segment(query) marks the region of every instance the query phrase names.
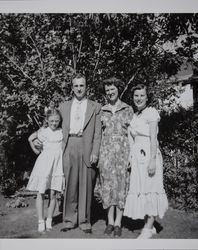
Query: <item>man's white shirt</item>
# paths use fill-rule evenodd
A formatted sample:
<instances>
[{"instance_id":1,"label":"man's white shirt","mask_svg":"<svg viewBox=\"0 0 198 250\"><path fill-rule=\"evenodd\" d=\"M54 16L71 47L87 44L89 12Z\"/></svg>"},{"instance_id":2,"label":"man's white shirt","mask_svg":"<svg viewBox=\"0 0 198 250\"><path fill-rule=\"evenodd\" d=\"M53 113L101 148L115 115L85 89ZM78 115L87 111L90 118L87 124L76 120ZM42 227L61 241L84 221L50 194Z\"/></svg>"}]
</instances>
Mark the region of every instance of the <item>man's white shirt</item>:
<instances>
[{"instance_id":1,"label":"man's white shirt","mask_svg":"<svg viewBox=\"0 0 198 250\"><path fill-rule=\"evenodd\" d=\"M81 100L80 101L75 98L74 98L72 103L70 117L70 134L80 134L84 131L83 130L85 119L85 115L87 107L87 100L88 99L84 98Z\"/></svg>"}]
</instances>

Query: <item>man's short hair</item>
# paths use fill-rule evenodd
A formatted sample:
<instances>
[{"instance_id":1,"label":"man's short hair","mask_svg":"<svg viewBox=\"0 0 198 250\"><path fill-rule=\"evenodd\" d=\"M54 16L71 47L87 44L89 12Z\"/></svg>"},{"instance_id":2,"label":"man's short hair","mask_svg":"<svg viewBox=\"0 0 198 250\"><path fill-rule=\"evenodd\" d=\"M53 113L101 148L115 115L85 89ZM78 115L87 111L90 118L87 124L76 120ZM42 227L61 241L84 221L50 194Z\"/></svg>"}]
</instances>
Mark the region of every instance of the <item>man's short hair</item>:
<instances>
[{"instance_id":1,"label":"man's short hair","mask_svg":"<svg viewBox=\"0 0 198 250\"><path fill-rule=\"evenodd\" d=\"M86 82L86 78L85 75L84 75L81 73L75 73L72 77L71 83L72 82L73 84L73 80L76 79L84 78Z\"/></svg>"}]
</instances>

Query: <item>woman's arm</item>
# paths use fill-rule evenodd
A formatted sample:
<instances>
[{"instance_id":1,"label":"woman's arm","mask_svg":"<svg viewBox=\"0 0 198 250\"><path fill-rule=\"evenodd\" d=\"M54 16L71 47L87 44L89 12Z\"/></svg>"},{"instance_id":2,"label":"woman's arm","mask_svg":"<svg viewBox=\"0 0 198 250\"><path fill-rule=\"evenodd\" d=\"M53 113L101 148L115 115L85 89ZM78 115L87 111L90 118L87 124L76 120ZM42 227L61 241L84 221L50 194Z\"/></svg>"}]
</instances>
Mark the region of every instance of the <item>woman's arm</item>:
<instances>
[{"instance_id":1,"label":"woman's arm","mask_svg":"<svg viewBox=\"0 0 198 250\"><path fill-rule=\"evenodd\" d=\"M127 129L128 134L128 138L130 150L131 152L132 146L134 144L134 140L132 135L131 132L131 128L129 125Z\"/></svg>"},{"instance_id":2,"label":"woman's arm","mask_svg":"<svg viewBox=\"0 0 198 250\"><path fill-rule=\"evenodd\" d=\"M35 146L33 141L38 138L37 136L37 132L35 132L29 136L28 140L32 149L33 150L35 154L40 154L40 150L38 150Z\"/></svg>"},{"instance_id":3,"label":"woman's arm","mask_svg":"<svg viewBox=\"0 0 198 250\"><path fill-rule=\"evenodd\" d=\"M151 176L155 175L156 169L156 163L157 147L157 135L158 123L157 121L153 121L149 123L150 135L150 159L148 168L148 172L149 176Z\"/></svg>"},{"instance_id":4,"label":"woman's arm","mask_svg":"<svg viewBox=\"0 0 198 250\"><path fill-rule=\"evenodd\" d=\"M128 164L128 168L131 168L132 154L132 145L134 144L134 140L132 135L131 132L131 128L129 125L127 129L128 135L129 149L129 153Z\"/></svg>"}]
</instances>

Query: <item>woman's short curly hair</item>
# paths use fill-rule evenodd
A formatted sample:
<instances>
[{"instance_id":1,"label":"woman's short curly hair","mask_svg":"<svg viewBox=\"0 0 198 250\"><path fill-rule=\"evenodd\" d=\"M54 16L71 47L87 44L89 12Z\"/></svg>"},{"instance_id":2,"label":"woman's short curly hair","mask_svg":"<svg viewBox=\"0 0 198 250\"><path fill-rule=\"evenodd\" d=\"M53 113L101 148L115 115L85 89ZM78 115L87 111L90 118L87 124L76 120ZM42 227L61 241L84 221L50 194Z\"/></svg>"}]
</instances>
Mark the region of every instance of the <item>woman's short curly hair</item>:
<instances>
[{"instance_id":1,"label":"woman's short curly hair","mask_svg":"<svg viewBox=\"0 0 198 250\"><path fill-rule=\"evenodd\" d=\"M103 90L105 94L105 86L109 86L114 85L118 90L119 97L122 92L124 88L124 82L118 78L114 77L110 77L112 78L105 79L103 82Z\"/></svg>"}]
</instances>

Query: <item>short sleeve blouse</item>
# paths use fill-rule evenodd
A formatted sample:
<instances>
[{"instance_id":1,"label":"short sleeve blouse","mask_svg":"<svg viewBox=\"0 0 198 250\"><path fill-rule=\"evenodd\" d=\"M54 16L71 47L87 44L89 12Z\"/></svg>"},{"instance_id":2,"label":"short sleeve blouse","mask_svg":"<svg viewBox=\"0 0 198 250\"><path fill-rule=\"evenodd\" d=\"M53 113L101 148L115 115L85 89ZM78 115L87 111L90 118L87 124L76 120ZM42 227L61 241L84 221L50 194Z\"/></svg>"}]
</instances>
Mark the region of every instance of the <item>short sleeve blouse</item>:
<instances>
[{"instance_id":1,"label":"short sleeve blouse","mask_svg":"<svg viewBox=\"0 0 198 250\"><path fill-rule=\"evenodd\" d=\"M149 123L152 122L158 122L160 121L160 117L158 112L155 108L149 107L145 108L140 114L134 114L133 118L130 124L131 131L133 136L141 135L150 137L150 134Z\"/></svg>"},{"instance_id":2,"label":"short sleeve blouse","mask_svg":"<svg viewBox=\"0 0 198 250\"><path fill-rule=\"evenodd\" d=\"M148 122L159 122L160 120L159 112L154 108L152 107L148 107L145 111L143 115Z\"/></svg>"}]
</instances>

